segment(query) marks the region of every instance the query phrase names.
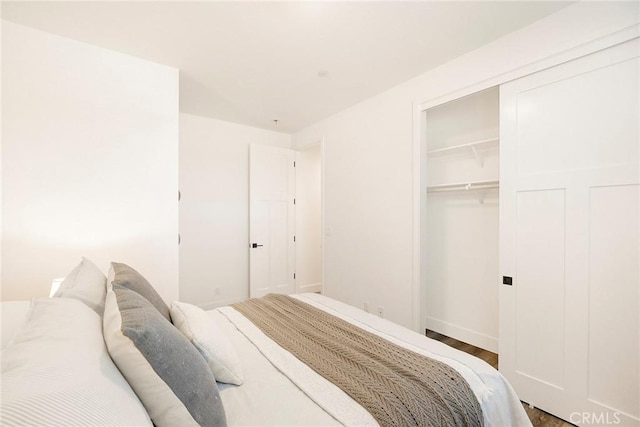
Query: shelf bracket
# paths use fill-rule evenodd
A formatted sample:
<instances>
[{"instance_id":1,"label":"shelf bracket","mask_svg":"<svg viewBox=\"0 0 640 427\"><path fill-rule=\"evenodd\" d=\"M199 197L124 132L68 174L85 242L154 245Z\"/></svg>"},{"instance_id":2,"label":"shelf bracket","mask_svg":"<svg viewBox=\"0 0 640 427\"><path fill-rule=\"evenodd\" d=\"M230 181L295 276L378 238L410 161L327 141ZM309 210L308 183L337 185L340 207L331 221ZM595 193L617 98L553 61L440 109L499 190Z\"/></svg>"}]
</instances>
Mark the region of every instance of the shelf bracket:
<instances>
[{"instance_id":1,"label":"shelf bracket","mask_svg":"<svg viewBox=\"0 0 640 427\"><path fill-rule=\"evenodd\" d=\"M484 205L486 195L486 191L484 191L479 194L478 201L480 205Z\"/></svg>"},{"instance_id":2,"label":"shelf bracket","mask_svg":"<svg viewBox=\"0 0 640 427\"><path fill-rule=\"evenodd\" d=\"M470 147L473 154L480 167L483 168L484 164L484 160L480 154L475 146L472 146Z\"/></svg>"}]
</instances>

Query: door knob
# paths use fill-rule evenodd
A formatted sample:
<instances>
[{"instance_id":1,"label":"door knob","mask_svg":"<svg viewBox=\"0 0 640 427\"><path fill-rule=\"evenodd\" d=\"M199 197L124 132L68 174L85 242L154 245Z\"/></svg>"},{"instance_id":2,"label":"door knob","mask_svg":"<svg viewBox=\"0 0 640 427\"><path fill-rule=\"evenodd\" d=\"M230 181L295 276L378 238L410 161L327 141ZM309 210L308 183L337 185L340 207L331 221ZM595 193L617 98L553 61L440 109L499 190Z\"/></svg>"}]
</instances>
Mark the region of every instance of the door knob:
<instances>
[{"instance_id":1,"label":"door knob","mask_svg":"<svg viewBox=\"0 0 640 427\"><path fill-rule=\"evenodd\" d=\"M265 245L254 243L252 243L251 247L254 248L261 247Z\"/></svg>"}]
</instances>

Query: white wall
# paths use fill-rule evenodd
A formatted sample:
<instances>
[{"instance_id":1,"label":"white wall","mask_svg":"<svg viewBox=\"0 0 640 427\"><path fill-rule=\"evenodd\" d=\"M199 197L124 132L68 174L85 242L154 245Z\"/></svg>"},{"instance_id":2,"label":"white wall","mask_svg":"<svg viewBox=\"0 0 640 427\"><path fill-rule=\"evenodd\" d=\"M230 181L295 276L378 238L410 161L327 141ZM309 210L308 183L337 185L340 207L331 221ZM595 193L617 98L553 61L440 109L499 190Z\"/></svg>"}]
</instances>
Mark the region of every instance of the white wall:
<instances>
[{"instance_id":1,"label":"white wall","mask_svg":"<svg viewBox=\"0 0 640 427\"><path fill-rule=\"evenodd\" d=\"M180 232L181 236L180 255L180 299L207 308L226 304L248 298L249 290L249 170L249 144L262 144L291 149L291 135L187 114L180 114L180 189L182 196L180 203Z\"/></svg>"},{"instance_id":2,"label":"white wall","mask_svg":"<svg viewBox=\"0 0 640 427\"><path fill-rule=\"evenodd\" d=\"M111 260L128 263L145 275L167 301L178 297L178 210L177 201L178 165L178 72L174 69L7 22L2 22L2 198L2 300L47 296L52 279L64 276L86 255L106 271Z\"/></svg>"},{"instance_id":3,"label":"white wall","mask_svg":"<svg viewBox=\"0 0 640 427\"><path fill-rule=\"evenodd\" d=\"M296 246L296 293L321 291L322 273L322 155L320 142L307 147L301 148L296 152Z\"/></svg>"},{"instance_id":4,"label":"white wall","mask_svg":"<svg viewBox=\"0 0 640 427\"><path fill-rule=\"evenodd\" d=\"M379 102L354 107L294 136L296 143L324 138L324 198L325 249L323 294L363 308L363 302L367 299L373 312L381 305L386 317L402 324L411 325L411 244L412 240L411 159L411 103L401 100L386 99Z\"/></svg>"},{"instance_id":5,"label":"white wall","mask_svg":"<svg viewBox=\"0 0 640 427\"><path fill-rule=\"evenodd\" d=\"M420 189L413 189L415 163L413 157L414 106L488 80L581 45L638 23L638 3L580 2L514 33L456 59L309 127L294 135L294 146L300 146L324 137L325 233L330 230L331 236L325 236L325 275L324 292L329 296L362 307L365 299L374 307L384 306L385 317L406 326L417 328L417 308L420 297L412 284L420 263L413 249L419 246L420 235L412 225L416 211L413 198Z\"/></svg>"}]
</instances>

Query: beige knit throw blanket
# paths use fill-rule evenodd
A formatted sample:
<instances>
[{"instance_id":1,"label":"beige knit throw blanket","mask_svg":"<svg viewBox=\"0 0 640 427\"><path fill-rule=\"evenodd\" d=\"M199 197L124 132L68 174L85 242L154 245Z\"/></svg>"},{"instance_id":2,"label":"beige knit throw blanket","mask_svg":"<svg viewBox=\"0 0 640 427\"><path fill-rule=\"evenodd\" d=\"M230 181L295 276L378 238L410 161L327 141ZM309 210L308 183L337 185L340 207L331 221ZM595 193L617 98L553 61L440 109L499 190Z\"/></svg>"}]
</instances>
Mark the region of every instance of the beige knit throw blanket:
<instances>
[{"instance_id":1,"label":"beige knit throw blanket","mask_svg":"<svg viewBox=\"0 0 640 427\"><path fill-rule=\"evenodd\" d=\"M482 410L469 385L457 371L443 363L408 350L301 301L282 295L272 294L232 305L280 346L286 349L322 376L336 385L372 414L380 426L483 426Z\"/></svg>"}]
</instances>

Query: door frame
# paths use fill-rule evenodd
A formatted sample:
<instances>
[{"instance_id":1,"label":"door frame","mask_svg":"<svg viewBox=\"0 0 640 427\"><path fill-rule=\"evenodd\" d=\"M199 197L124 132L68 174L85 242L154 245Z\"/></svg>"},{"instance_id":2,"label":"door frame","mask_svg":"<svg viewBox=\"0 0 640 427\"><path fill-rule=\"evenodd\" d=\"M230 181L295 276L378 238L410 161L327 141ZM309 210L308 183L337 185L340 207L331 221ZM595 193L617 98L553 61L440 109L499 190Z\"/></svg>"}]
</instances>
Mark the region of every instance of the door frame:
<instances>
[{"instance_id":1,"label":"door frame","mask_svg":"<svg viewBox=\"0 0 640 427\"><path fill-rule=\"evenodd\" d=\"M439 95L423 101L414 101L412 108L413 113L412 122L412 272L412 326L414 330L420 332L425 330L426 323L423 279L425 264L425 255L421 244L425 227L423 215L426 205L426 172L426 110L453 100L541 71L625 42L640 37L640 26L636 24L630 27L622 28L608 28L605 33L595 37L581 44L576 40L573 47L557 52L549 52L542 58L500 73L484 80L474 82L461 89L443 93ZM498 277L495 284L498 286Z\"/></svg>"},{"instance_id":2,"label":"door frame","mask_svg":"<svg viewBox=\"0 0 640 427\"><path fill-rule=\"evenodd\" d=\"M324 293L325 275L325 257L326 253L325 238L326 235L325 230L325 138L323 136L318 139L313 140L309 142L298 145L293 148L294 152L302 151L306 149L318 146L320 147L320 163L321 161L320 174L321 189L320 196L320 216L321 228L320 233L321 255L321 274L320 293ZM295 292L298 293L300 288L296 279L294 282L295 288ZM296 255L294 269L298 271L298 258Z\"/></svg>"}]
</instances>

